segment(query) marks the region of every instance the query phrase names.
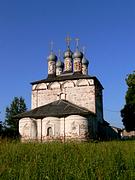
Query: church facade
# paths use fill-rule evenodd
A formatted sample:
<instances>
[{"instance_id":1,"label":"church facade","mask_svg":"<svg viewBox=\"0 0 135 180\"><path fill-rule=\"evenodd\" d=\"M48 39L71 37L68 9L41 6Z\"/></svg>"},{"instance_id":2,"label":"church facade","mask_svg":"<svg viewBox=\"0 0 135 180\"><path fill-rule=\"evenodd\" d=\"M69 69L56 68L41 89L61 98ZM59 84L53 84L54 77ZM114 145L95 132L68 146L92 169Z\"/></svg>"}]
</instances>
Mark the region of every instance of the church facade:
<instances>
[{"instance_id":1,"label":"church facade","mask_svg":"<svg viewBox=\"0 0 135 180\"><path fill-rule=\"evenodd\" d=\"M95 77L88 75L88 69L89 61L86 59L85 54L80 51L78 45L78 41L76 44L76 49L73 53L70 48L70 42L67 38L67 48L63 55L64 62L59 54L58 58L52 49L48 58L48 74L47 78L37 81L31 83L32 87L32 101L31 99L32 106L31 110L21 114L17 116L20 120L19 121L19 130L22 141L39 141L43 142L56 140L64 142L65 141L71 140L86 141L90 139L97 139L99 136L99 125L104 125L103 112L103 98L102 94L103 88L99 80Z\"/></svg>"}]
</instances>

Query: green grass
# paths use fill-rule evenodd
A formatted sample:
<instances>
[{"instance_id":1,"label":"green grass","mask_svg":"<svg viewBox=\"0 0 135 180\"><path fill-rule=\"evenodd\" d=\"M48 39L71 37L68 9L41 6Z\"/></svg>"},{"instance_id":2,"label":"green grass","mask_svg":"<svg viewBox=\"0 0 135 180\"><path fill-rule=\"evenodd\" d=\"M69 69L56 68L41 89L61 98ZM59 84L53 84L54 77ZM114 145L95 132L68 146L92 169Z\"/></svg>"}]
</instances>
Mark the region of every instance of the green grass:
<instances>
[{"instance_id":1,"label":"green grass","mask_svg":"<svg viewBox=\"0 0 135 180\"><path fill-rule=\"evenodd\" d=\"M85 180L89 179L96 180L103 180L101 179L110 180L115 180L119 179L126 180L135 180L135 141L111 141L113 142L83 143L67 143L63 144L59 143L48 143L44 144L36 143L30 143L24 144L17 142L4 142L0 143L0 180L23 180L44 180L42 179L51 180Z\"/></svg>"}]
</instances>

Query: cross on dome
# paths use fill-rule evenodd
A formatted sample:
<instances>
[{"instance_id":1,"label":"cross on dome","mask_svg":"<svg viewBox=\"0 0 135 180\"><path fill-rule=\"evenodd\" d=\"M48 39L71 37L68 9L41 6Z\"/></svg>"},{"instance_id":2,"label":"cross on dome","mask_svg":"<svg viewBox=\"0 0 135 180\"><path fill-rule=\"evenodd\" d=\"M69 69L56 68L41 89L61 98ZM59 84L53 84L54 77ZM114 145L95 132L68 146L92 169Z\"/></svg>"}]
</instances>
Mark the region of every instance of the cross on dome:
<instances>
[{"instance_id":1,"label":"cross on dome","mask_svg":"<svg viewBox=\"0 0 135 180\"><path fill-rule=\"evenodd\" d=\"M70 36L68 35L65 40L66 40L67 48L70 48L70 44L71 40Z\"/></svg>"},{"instance_id":2,"label":"cross on dome","mask_svg":"<svg viewBox=\"0 0 135 180\"><path fill-rule=\"evenodd\" d=\"M85 52L86 48L87 47L83 46L82 49L83 54L85 55Z\"/></svg>"},{"instance_id":3,"label":"cross on dome","mask_svg":"<svg viewBox=\"0 0 135 180\"><path fill-rule=\"evenodd\" d=\"M51 54L53 52L54 42L52 40L50 43L50 48Z\"/></svg>"},{"instance_id":4,"label":"cross on dome","mask_svg":"<svg viewBox=\"0 0 135 180\"><path fill-rule=\"evenodd\" d=\"M79 45L79 38L77 38L75 39L76 43L76 49L78 49Z\"/></svg>"}]
</instances>

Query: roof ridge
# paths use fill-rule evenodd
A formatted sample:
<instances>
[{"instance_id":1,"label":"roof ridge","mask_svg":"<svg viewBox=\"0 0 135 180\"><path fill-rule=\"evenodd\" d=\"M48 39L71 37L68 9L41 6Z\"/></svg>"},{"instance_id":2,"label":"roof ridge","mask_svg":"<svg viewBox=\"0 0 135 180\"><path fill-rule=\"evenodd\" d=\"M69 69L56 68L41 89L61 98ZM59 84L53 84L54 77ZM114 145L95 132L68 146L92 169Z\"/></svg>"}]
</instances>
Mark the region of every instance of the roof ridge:
<instances>
[{"instance_id":1,"label":"roof ridge","mask_svg":"<svg viewBox=\"0 0 135 180\"><path fill-rule=\"evenodd\" d=\"M64 101L66 104L69 103L74 107L84 111L87 111L88 113L89 110L83 107L79 107L78 105L72 103L72 102L65 100Z\"/></svg>"}]
</instances>

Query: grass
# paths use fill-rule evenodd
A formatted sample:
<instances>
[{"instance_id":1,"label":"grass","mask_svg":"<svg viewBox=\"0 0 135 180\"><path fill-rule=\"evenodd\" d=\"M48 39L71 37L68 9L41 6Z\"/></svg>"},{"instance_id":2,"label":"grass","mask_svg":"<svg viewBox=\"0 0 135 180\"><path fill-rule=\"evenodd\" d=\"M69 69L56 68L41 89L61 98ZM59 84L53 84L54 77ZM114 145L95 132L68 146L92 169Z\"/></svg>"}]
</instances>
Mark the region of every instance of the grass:
<instances>
[{"instance_id":1,"label":"grass","mask_svg":"<svg viewBox=\"0 0 135 180\"><path fill-rule=\"evenodd\" d=\"M135 180L135 141L119 141L91 143L67 143L63 144L59 143L48 143L44 144L36 143L30 143L24 144L17 142L9 142L5 141L0 143L0 180L48 180L86 180L90 179L95 180L121 180Z\"/></svg>"}]
</instances>

